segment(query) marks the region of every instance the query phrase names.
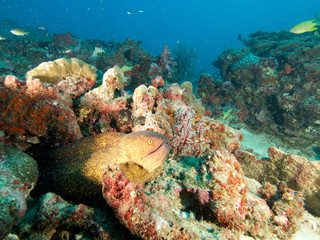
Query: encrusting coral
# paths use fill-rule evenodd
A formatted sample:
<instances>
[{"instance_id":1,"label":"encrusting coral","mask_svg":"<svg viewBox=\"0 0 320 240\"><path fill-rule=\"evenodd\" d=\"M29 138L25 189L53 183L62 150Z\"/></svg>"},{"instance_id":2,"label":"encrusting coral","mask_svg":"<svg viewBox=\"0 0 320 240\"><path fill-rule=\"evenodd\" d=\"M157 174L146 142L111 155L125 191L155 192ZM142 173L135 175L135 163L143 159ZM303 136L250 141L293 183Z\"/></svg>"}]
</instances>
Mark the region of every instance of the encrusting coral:
<instances>
[{"instance_id":1,"label":"encrusting coral","mask_svg":"<svg viewBox=\"0 0 320 240\"><path fill-rule=\"evenodd\" d=\"M58 144L65 143L76 140L83 136L76 120L76 116L72 110L72 100L67 96L61 93L57 86L43 82L30 76L25 82L9 74L1 84L0 93L0 108L1 112L0 119L0 129L6 132L10 137L21 149L25 150L33 144L40 143L40 136L43 141L51 142L51 144ZM56 133L54 141L51 136L52 132Z\"/></svg>"},{"instance_id":2,"label":"encrusting coral","mask_svg":"<svg viewBox=\"0 0 320 240\"><path fill-rule=\"evenodd\" d=\"M320 166L319 162L310 162L305 157L301 157L291 154L287 154L276 148L270 147L268 151L269 156L269 160L261 159L263 160L258 159L251 153L243 151L238 151L235 153L245 172L247 177L253 178L261 182L269 182L273 184L278 184L281 182L286 182L289 187L297 191L301 191L305 198L306 209L320 217L320 182L319 178L320 172Z\"/></svg>"},{"instance_id":3,"label":"encrusting coral","mask_svg":"<svg viewBox=\"0 0 320 240\"><path fill-rule=\"evenodd\" d=\"M125 117L122 115L127 115L128 97L122 96L122 92L124 85L124 76L122 71L119 67L115 66L115 67L108 69L104 75L102 85L87 92L79 99L79 103L75 110L79 124L85 132L85 135L107 131L111 131L110 125L112 121L118 121ZM129 132L132 126L128 127L123 126L120 128L127 129L125 132ZM129 120L126 120L125 123L129 122ZM124 124L119 123L120 126Z\"/></svg>"},{"instance_id":4,"label":"encrusting coral","mask_svg":"<svg viewBox=\"0 0 320 240\"><path fill-rule=\"evenodd\" d=\"M290 189L281 181L271 184L266 184L256 193L251 192L247 181L238 160L238 155L243 135L238 131L217 120L208 117L200 101L194 96L191 83L171 84L161 88L142 86L137 88L133 95L124 90L124 76L121 68L115 67L105 73L102 85L91 90L94 86L92 81L84 81L82 85L70 75L62 76L56 83L47 83L35 78L29 77L26 82L9 75L1 84L3 87L0 91L3 110L1 128L5 133L5 139L18 145L26 144L24 150L32 145L36 148L38 143L47 144L46 139L50 139L49 144L61 144L78 139L85 135L93 135L105 132L119 131L128 133L144 130L150 130L167 136L173 149L171 157L161 165L163 171L157 171L146 184L132 182L127 171L131 166L113 164L106 166L101 177L103 196L120 221L134 234L145 239L235 239L244 234L253 236L257 239L288 238L296 231L298 221L303 213L303 194ZM64 229L69 234L80 231L94 232L94 236L101 237L102 232L107 239L113 236L95 216L91 208L81 204L76 206L68 204L59 196L49 193L41 199L42 208L36 220L45 224L47 233L42 232L41 236L51 237L54 231ZM15 233L21 236L32 231L33 227L25 229L17 227ZM26 219L22 226L31 226L37 224L31 219ZM14 103L23 101L24 109ZM43 123L37 129L34 121ZM49 160L41 158L42 163ZM289 181L287 186L291 187L289 179L283 179ZM68 195L62 191L61 196ZM53 218L50 222L44 219ZM65 114L71 118L65 119ZM35 136L37 141L31 141ZM31 123L29 127L26 122Z\"/></svg>"}]
</instances>

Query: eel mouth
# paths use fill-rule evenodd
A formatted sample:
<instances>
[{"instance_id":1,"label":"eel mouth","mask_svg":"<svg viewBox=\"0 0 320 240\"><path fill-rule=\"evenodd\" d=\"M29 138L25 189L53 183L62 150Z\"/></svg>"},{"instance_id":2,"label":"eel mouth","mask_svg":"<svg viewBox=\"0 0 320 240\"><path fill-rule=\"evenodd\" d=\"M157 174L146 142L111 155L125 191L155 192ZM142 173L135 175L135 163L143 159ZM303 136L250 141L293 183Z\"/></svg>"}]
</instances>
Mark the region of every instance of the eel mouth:
<instances>
[{"instance_id":1,"label":"eel mouth","mask_svg":"<svg viewBox=\"0 0 320 240\"><path fill-rule=\"evenodd\" d=\"M146 169L147 171L151 172L153 171L162 165L163 162L166 158L170 151L171 147L169 143L167 142L163 142L163 143L159 145L159 147L154 150L144 157L142 158L140 163L142 167Z\"/></svg>"}]
</instances>

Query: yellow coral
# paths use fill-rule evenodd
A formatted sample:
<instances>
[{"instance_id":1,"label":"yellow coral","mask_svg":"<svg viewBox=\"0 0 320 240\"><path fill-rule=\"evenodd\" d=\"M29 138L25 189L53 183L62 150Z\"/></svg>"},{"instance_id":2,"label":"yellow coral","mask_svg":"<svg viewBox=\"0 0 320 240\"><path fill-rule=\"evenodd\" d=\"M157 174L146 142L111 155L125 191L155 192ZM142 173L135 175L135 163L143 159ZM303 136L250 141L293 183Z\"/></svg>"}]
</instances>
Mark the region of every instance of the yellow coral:
<instances>
[{"instance_id":1,"label":"yellow coral","mask_svg":"<svg viewBox=\"0 0 320 240\"><path fill-rule=\"evenodd\" d=\"M133 67L132 66L130 67L125 65L121 67L121 69L124 73L130 71L132 71Z\"/></svg>"},{"instance_id":2,"label":"yellow coral","mask_svg":"<svg viewBox=\"0 0 320 240\"><path fill-rule=\"evenodd\" d=\"M119 90L123 90L124 86L124 75L122 71L118 66L114 66L114 67L109 69L104 73L103 77L103 81L102 85L92 90L91 91L91 92L99 95L103 95L109 99L113 99L114 97L114 93L117 89Z\"/></svg>"},{"instance_id":3,"label":"yellow coral","mask_svg":"<svg viewBox=\"0 0 320 240\"><path fill-rule=\"evenodd\" d=\"M32 77L37 78L44 82L49 82L53 83L57 81L62 77L68 74L73 74L86 77L92 79L90 80L96 81L97 75L97 69L93 66L84 62L84 61L74 58L69 59L65 58L61 58L54 61L44 62L39 65L35 68L27 72L26 78Z\"/></svg>"}]
</instances>

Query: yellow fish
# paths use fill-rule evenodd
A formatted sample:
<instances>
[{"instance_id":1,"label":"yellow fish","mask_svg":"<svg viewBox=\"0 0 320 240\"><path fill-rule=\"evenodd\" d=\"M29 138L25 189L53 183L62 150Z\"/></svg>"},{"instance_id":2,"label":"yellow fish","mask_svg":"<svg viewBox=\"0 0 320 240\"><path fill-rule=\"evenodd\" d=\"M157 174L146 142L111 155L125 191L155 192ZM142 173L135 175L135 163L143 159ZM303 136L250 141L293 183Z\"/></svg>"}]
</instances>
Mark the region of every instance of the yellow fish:
<instances>
[{"instance_id":1,"label":"yellow fish","mask_svg":"<svg viewBox=\"0 0 320 240\"><path fill-rule=\"evenodd\" d=\"M317 20L319 19L314 19L312 20L306 21L298 24L291 29L290 32L297 34L300 34L305 32L309 32L317 30L319 25L320 25L320 21Z\"/></svg>"},{"instance_id":2,"label":"yellow fish","mask_svg":"<svg viewBox=\"0 0 320 240\"><path fill-rule=\"evenodd\" d=\"M28 35L29 32L26 32L20 29L13 29L9 31L11 32L11 33L15 35L20 36Z\"/></svg>"},{"instance_id":3,"label":"yellow fish","mask_svg":"<svg viewBox=\"0 0 320 240\"><path fill-rule=\"evenodd\" d=\"M47 31L47 29L45 27L41 26L39 26L38 29L40 30Z\"/></svg>"},{"instance_id":4,"label":"yellow fish","mask_svg":"<svg viewBox=\"0 0 320 240\"><path fill-rule=\"evenodd\" d=\"M0 37L0 41L6 40L6 38L1 36Z\"/></svg>"}]
</instances>

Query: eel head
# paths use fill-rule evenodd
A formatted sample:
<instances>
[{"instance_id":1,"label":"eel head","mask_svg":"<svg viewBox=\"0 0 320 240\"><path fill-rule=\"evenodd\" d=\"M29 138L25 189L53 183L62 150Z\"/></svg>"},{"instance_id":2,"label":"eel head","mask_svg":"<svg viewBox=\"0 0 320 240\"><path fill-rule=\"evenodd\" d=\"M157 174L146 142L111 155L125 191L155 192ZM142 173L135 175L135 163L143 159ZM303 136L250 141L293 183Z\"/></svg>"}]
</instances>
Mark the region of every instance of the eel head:
<instances>
[{"instance_id":1,"label":"eel head","mask_svg":"<svg viewBox=\"0 0 320 240\"><path fill-rule=\"evenodd\" d=\"M161 171L163 162L166 158L170 151L170 145L168 139L163 135L150 131L143 131L139 132L136 132L126 135L122 138L120 143L121 149L125 149L124 153L125 157L121 163L123 169L126 176L132 181L136 183L144 182L157 175Z\"/></svg>"}]
</instances>

